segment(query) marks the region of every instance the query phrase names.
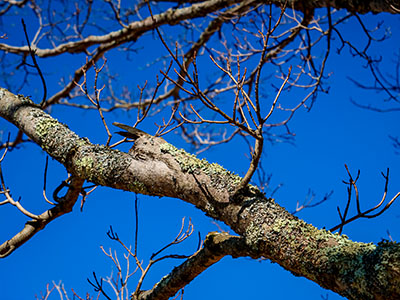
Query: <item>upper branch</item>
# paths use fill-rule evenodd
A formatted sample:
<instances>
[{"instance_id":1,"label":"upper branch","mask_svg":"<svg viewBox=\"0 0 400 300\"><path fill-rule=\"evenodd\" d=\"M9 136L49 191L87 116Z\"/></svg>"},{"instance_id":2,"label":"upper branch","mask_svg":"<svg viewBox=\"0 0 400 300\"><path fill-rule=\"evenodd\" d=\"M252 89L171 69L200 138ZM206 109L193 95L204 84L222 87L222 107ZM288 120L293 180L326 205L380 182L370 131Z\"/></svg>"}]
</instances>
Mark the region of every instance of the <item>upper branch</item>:
<instances>
[{"instance_id":1,"label":"upper branch","mask_svg":"<svg viewBox=\"0 0 400 300\"><path fill-rule=\"evenodd\" d=\"M94 45L110 44L111 42L115 48L116 47L128 41L134 41L142 34L162 25L166 24L173 25L184 20L198 18L219 10L242 1L236 0L210 0L197 4L193 4L192 6L174 10L173 8L152 17L148 17L143 20L131 22L127 27L104 35L91 35L80 40L61 44L51 49L45 49L35 48L35 54L39 57L56 56L63 53L83 53L90 47ZM0 50L6 51L10 53L29 55L30 51L28 46L18 47L2 43L0 43Z\"/></svg>"},{"instance_id":2,"label":"upper branch","mask_svg":"<svg viewBox=\"0 0 400 300\"><path fill-rule=\"evenodd\" d=\"M143 33L165 24L173 25L187 19L199 18L230 6L236 3L249 2L244 0L211 0L193 4L187 7L176 9L170 9L164 12L154 16L154 19L150 16L142 20L132 22L122 29L103 35L91 35L78 41L74 41L61 44L51 49L43 49L37 48L34 53L39 57L55 56L64 53L80 53L84 52L91 46L101 44L113 43L117 46L124 42L134 40ZM280 0L262 1L267 4L273 4L279 6L283 6L287 3L287 7L293 7L298 10L304 11L317 8L328 7L328 6L339 9L345 9L354 13L366 13L370 12L374 13L387 12L396 14L400 13L400 9L398 1L394 0L380 0L360 1L352 0L344 1L328 0L318 1ZM12 46L4 43L0 43L0 50L6 51L10 53L29 55L29 46L24 46L20 47L16 46Z\"/></svg>"}]
</instances>

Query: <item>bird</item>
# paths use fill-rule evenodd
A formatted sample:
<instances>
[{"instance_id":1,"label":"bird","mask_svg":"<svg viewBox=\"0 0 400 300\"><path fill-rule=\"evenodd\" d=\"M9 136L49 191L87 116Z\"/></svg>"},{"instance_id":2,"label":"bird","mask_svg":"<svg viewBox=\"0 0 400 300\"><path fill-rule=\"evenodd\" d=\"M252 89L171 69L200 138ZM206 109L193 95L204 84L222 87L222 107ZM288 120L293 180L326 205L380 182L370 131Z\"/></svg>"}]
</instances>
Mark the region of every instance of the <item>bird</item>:
<instances>
[{"instance_id":1,"label":"bird","mask_svg":"<svg viewBox=\"0 0 400 300\"><path fill-rule=\"evenodd\" d=\"M117 132L116 133L121 135L122 136L135 140L136 140L142 137L151 137L153 136L141 130L128 125L117 122L114 122L113 125L121 129L126 130Z\"/></svg>"},{"instance_id":2,"label":"bird","mask_svg":"<svg viewBox=\"0 0 400 300\"><path fill-rule=\"evenodd\" d=\"M125 137L133 140L134 144L131 148L128 153L132 155L134 158L144 160L148 159L154 156L154 153L161 153L160 145L166 143L164 139L160 137L155 137L141 130L125 124L114 122L113 125L124 130L124 131L115 132ZM140 140L142 142L136 142L141 138L145 138Z\"/></svg>"}]
</instances>

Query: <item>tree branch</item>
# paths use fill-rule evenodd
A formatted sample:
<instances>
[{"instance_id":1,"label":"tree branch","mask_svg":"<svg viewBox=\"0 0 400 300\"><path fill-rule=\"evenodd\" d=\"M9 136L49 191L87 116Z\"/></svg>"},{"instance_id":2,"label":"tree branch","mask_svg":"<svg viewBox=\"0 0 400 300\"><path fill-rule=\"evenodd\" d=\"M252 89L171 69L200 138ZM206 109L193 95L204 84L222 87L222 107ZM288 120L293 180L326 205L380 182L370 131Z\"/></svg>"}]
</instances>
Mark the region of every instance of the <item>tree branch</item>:
<instances>
[{"instance_id":1,"label":"tree branch","mask_svg":"<svg viewBox=\"0 0 400 300\"><path fill-rule=\"evenodd\" d=\"M45 226L55 219L67 213L71 212L73 207L77 200L79 196L84 180L76 177L72 177L69 186L68 191L58 204L52 208L37 216L37 219L33 219L27 222L22 230L13 237L0 245L0 258L3 258L9 255L18 248L26 242L41 230L45 228Z\"/></svg>"},{"instance_id":2,"label":"tree branch","mask_svg":"<svg viewBox=\"0 0 400 300\"><path fill-rule=\"evenodd\" d=\"M154 16L154 21L152 17L148 17L143 20L131 22L127 27L104 35L90 36L78 41L61 44L52 49L35 49L36 56L43 57L56 56L63 53L69 53L73 54L80 53L84 53L90 47L96 45L101 45L112 44L114 48L128 41L134 41L143 34L155 28L166 24L173 25L187 19L192 19L206 16L208 14L219 10L240 2L240 0L209 0L198 4L194 4L191 6L174 10L171 9ZM24 46L20 47L7 45L9 44L0 43L0 50L6 51L10 53L29 55L29 46Z\"/></svg>"},{"instance_id":3,"label":"tree branch","mask_svg":"<svg viewBox=\"0 0 400 300\"><path fill-rule=\"evenodd\" d=\"M32 103L28 98L14 95L4 89L0 89L0 115L17 126L46 152L65 166L68 172L82 180L86 179L96 184L143 194L174 197L192 204L210 216L223 222L245 239L246 243L257 255L265 257L279 264L296 275L306 277L322 286L350 299L395 299L400 297L400 247L398 243L369 244L353 242L346 237L324 230L320 230L290 214L272 199L268 199L256 188L251 186L237 197L236 201L231 201L230 196L242 179L216 164L211 164L179 149L159 138L144 136L137 139L134 146L128 154L105 147L91 144L88 140L80 138L64 125L55 120Z\"/></svg>"},{"instance_id":4,"label":"tree branch","mask_svg":"<svg viewBox=\"0 0 400 300\"><path fill-rule=\"evenodd\" d=\"M224 257L230 255L235 258L246 256L252 256L252 258L257 258L261 257L255 252L252 254L253 250L246 245L245 239L237 236L233 236L226 233L211 232L207 236L204 242L204 247L190 257L190 258L180 265L174 268L171 273L163 277L161 281L156 284L151 290L145 291L139 294L138 300L167 299L174 296L179 290L183 288L193 280L201 273Z\"/></svg>"}]
</instances>

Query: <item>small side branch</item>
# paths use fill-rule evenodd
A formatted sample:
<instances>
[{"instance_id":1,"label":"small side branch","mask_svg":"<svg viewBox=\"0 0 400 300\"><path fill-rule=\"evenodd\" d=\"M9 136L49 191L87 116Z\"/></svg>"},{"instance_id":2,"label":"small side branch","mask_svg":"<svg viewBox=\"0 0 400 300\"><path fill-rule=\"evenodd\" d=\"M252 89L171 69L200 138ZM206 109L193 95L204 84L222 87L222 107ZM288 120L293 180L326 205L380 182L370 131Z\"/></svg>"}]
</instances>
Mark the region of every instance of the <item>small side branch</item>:
<instances>
[{"instance_id":1,"label":"small side branch","mask_svg":"<svg viewBox=\"0 0 400 300\"><path fill-rule=\"evenodd\" d=\"M386 205L382 207L386 199L387 195L388 186L389 180L389 169L387 169L386 173L381 173L385 180L385 186L383 195L381 201L375 206L371 208L364 211L361 210L360 205L359 193L358 188L356 184L360 174L359 170L357 176L354 180L346 164L345 167L349 177L349 182L343 181L343 182L348 185L348 198L347 203L345 209L343 213L341 212L339 207L337 207L338 212L340 220L340 224L337 225L330 229L330 231L334 231L339 229L339 234L341 234L344 226L358 219L363 218L367 218L371 219L377 217L389 208L400 195L399 191ZM357 214L350 218L347 218L347 216L352 198L353 188L356 199L356 204Z\"/></svg>"},{"instance_id":2,"label":"small side branch","mask_svg":"<svg viewBox=\"0 0 400 300\"><path fill-rule=\"evenodd\" d=\"M116 241L125 249L124 258L126 262L124 267L121 263L116 251L111 250L107 251L102 247L101 248L104 254L111 259L117 272L106 278L98 277L93 271L93 279L88 279L88 282L94 287L95 291L100 293L108 299L112 299L109 295L113 292L115 295L115 299L140 299L139 295L143 293L141 289L143 283L146 277L154 265L159 262L166 259L187 259L191 255L171 254L164 254L166 250L183 242L191 236L194 231L194 227L190 220L186 226L185 218L182 219L181 227L175 239L151 255L148 263L144 263L138 256L138 242L137 238L138 230L138 221L137 198L135 196L135 211L136 219L135 242L134 248L127 246L121 239L111 226L107 234L110 239ZM129 279L135 274L140 274L134 291L129 293L128 285Z\"/></svg>"},{"instance_id":3,"label":"small side branch","mask_svg":"<svg viewBox=\"0 0 400 300\"><path fill-rule=\"evenodd\" d=\"M142 292L137 299L141 300L160 299L168 299L176 294L179 290L183 288L205 270L229 254L234 258L244 256L249 256L251 252L247 249L244 238L230 235L227 233L222 233L212 232L207 235L204 243L204 247L193 255L182 264L174 268L172 272L166 276L150 290ZM253 258L259 258L256 254Z\"/></svg>"},{"instance_id":4,"label":"small side branch","mask_svg":"<svg viewBox=\"0 0 400 300\"><path fill-rule=\"evenodd\" d=\"M80 178L72 177L69 186L68 190L64 197L60 198L60 202L54 207L37 216L38 217L27 222L22 230L13 237L0 245L0 258L3 258L9 255L18 248L26 242L53 220L69 212L71 212L73 207L79 196L84 180Z\"/></svg>"}]
</instances>

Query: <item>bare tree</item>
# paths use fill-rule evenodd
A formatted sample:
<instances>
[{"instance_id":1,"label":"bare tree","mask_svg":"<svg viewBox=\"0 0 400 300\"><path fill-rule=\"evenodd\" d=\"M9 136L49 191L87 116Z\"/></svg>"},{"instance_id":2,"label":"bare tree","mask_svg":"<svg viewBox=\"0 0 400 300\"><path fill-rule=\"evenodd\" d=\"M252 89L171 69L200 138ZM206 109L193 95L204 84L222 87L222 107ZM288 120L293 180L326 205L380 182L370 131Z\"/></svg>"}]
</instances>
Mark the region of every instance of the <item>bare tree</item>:
<instances>
[{"instance_id":1,"label":"bare tree","mask_svg":"<svg viewBox=\"0 0 400 300\"><path fill-rule=\"evenodd\" d=\"M260 163L266 142L291 141L293 134L288 124L300 108L311 109L319 94L328 91L327 62L334 46L341 51L348 48L353 54L369 63L373 73L376 61L369 55L369 45L376 41L373 30L364 25L361 13L400 13L397 1L236 1L230 0L186 1L139 1L134 5L112 0L93 1L75 2L2 1L0 13L4 23L11 22L22 11L31 19L36 19L38 26L23 21L21 29L25 45L16 47L6 28L2 28L0 48L2 60L1 73L3 86L0 90L0 116L17 127L18 131L2 143L4 154L0 162L7 159L6 153L28 143L37 145L65 168L69 175L54 191L51 201L47 198L46 185L47 163L42 194L51 207L40 214L33 213L12 197L1 168L1 192L5 198L0 205L13 205L30 219L22 230L0 245L0 258L10 255L56 218L71 211L81 195L81 209L86 199L97 185L146 195L174 197L192 204L209 216L224 223L237 234L209 233L205 241L192 256L158 256L166 248L184 241L194 231L190 222L186 231L182 228L176 239L156 253L146 266L138 257L137 251L124 244L111 229L108 236L125 247L128 266L131 257L142 275L134 290L128 292L126 282L133 272L128 267L125 274L116 255L104 249L118 271L116 284L112 279L100 279L95 275L89 282L104 298L111 299L102 283L107 282L115 292L116 299L167 299L174 296L199 274L225 256L263 258L277 263L297 276L305 277L324 287L350 299L396 299L400 297L399 245L393 241L376 244L357 243L340 234L345 225L361 218L374 218L388 209L400 195L396 193L387 201L389 170L382 174L385 180L383 198L376 206L361 210L357 181L348 168L348 200L345 209L338 209L340 222L330 230L318 229L289 213L272 199L273 192L249 184L257 177L264 183L268 183ZM138 93L118 85L111 57L124 54L127 61L138 55L141 41L150 36L156 40L162 53L148 63L160 68L160 72L138 87ZM249 145L249 167L242 178L214 163L210 163L170 144L163 137L174 131L196 151L204 151L214 146L241 138ZM81 137L51 116L52 110L63 106L66 112L70 108L96 111L100 119L105 138L103 145L97 145ZM149 290L142 290L142 282L152 264L164 258L181 258L186 260ZM76 56L59 77L60 86L45 81L49 71L44 59L59 58L69 60L72 53ZM368 44L363 47L346 40L342 32L349 18L358 23ZM115 111L129 111L137 117L129 126L116 122ZM43 95L30 98L22 95L32 84L43 87ZM153 120L157 125L154 135L141 131L136 126ZM48 287L43 299L54 290L65 295L65 288L55 282L53 288ZM135 142L128 153L115 149L125 142ZM395 88L380 80L382 88L391 98ZM283 95L295 92L295 101L281 101ZM354 216L349 216L349 206L354 200L357 210ZM116 141L113 124L124 131L117 132L124 137ZM306 200L296 211L315 205ZM330 193L315 204L327 201ZM86 180L91 186L83 186Z\"/></svg>"}]
</instances>

